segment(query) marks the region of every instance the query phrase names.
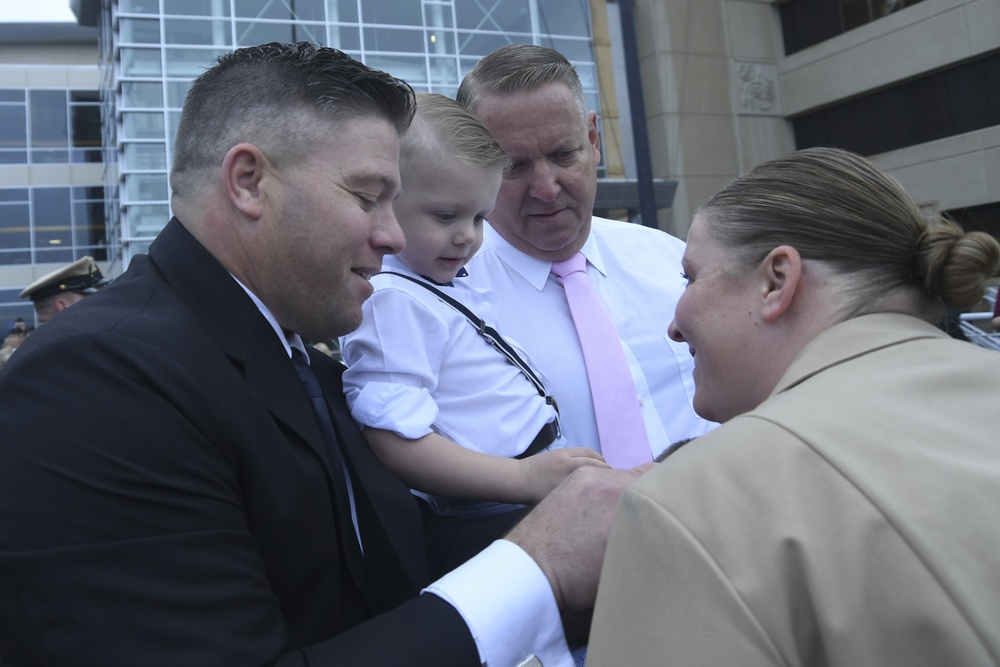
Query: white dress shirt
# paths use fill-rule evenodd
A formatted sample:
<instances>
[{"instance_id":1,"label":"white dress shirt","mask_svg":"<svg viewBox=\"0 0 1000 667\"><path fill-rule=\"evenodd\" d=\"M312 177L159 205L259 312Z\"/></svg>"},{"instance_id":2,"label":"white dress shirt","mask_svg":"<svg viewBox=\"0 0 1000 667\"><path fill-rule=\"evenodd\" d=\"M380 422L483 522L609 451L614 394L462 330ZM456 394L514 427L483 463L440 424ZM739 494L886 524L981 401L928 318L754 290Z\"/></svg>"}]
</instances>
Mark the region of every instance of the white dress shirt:
<instances>
[{"instance_id":1,"label":"white dress shirt","mask_svg":"<svg viewBox=\"0 0 1000 667\"><path fill-rule=\"evenodd\" d=\"M714 426L693 412L693 360L686 345L673 342L666 333L684 286L681 264L685 243L661 231L637 225L594 217L591 232L582 250L588 261L588 275L615 323L636 385L653 457L677 441L701 435ZM561 283L551 273L551 263L518 251L487 225L483 246L467 267L469 284L493 290L497 294L499 330L519 341L551 383L551 390L559 405L563 431L569 446L582 446L601 451L584 358Z\"/></svg>"},{"instance_id":2,"label":"white dress shirt","mask_svg":"<svg viewBox=\"0 0 1000 667\"><path fill-rule=\"evenodd\" d=\"M481 336L466 317L425 288L404 278L383 273L372 277L375 293L364 303L362 324L357 330L341 338L341 348L347 368L343 377L345 394L354 419L363 426L388 430L413 441L434 432L473 451L511 458L525 451L543 426L555 419L555 410L519 370ZM435 287L464 305L488 324L495 325L496 296L490 291L471 288L457 277L451 286ZM424 495L440 513L468 515L512 508L494 503L477 503ZM399 258L390 255L383 260L383 269L418 278ZM514 341L507 339L527 364L533 363ZM565 445L562 439L553 446Z\"/></svg>"},{"instance_id":3,"label":"white dress shirt","mask_svg":"<svg viewBox=\"0 0 1000 667\"><path fill-rule=\"evenodd\" d=\"M453 605L466 622L476 643L482 664L487 667L514 665L535 654L546 667L576 667L563 634L561 617L547 578L532 558L514 543L499 539L479 554L426 588L422 593L434 594ZM300 337L293 333L291 343L265 304L237 279L270 324L291 358L291 347L303 345Z\"/></svg>"}]
</instances>

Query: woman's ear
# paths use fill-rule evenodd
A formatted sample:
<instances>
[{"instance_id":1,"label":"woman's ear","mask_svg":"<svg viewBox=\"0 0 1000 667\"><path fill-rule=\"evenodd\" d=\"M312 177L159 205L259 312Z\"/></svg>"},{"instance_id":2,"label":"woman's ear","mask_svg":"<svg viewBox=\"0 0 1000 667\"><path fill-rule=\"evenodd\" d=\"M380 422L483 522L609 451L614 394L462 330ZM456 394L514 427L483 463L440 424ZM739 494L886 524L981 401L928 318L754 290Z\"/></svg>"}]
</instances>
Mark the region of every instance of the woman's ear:
<instances>
[{"instance_id":1,"label":"woman's ear","mask_svg":"<svg viewBox=\"0 0 1000 667\"><path fill-rule=\"evenodd\" d=\"M761 319L766 322L774 322L788 310L800 285L802 274L802 258L794 247L783 245L773 249L761 263L761 268L764 278L764 291L761 309Z\"/></svg>"},{"instance_id":2,"label":"woman's ear","mask_svg":"<svg viewBox=\"0 0 1000 667\"><path fill-rule=\"evenodd\" d=\"M267 161L262 151L256 145L243 143L232 147L225 156L223 165L226 193L231 204L245 216L252 219L259 219L263 214L263 198L260 186Z\"/></svg>"}]
</instances>

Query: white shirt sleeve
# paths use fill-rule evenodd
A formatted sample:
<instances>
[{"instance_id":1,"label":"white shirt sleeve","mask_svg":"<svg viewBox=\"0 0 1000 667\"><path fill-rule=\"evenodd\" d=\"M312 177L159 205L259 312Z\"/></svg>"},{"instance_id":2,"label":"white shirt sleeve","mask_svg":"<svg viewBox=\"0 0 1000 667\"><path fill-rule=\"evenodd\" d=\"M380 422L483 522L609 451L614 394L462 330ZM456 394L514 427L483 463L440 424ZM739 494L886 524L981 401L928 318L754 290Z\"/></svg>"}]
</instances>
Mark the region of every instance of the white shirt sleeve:
<instances>
[{"instance_id":1,"label":"white shirt sleeve","mask_svg":"<svg viewBox=\"0 0 1000 667\"><path fill-rule=\"evenodd\" d=\"M517 545L507 540L498 540L475 557L427 587L424 591L435 594L452 604L464 618L474 637L483 664L489 667L506 667L515 665L535 654L546 667L574 667L574 662L564 636L560 614L547 579L533 559Z\"/></svg>"}]
</instances>

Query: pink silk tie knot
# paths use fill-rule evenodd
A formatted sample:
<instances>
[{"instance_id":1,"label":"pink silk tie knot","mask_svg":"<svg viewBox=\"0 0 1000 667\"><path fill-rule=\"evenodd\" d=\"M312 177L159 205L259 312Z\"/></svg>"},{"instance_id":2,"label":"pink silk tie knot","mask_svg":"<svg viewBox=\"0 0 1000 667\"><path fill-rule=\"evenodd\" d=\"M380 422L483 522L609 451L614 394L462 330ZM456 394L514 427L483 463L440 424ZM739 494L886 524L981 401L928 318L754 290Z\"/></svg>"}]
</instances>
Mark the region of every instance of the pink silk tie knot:
<instances>
[{"instance_id":1,"label":"pink silk tie knot","mask_svg":"<svg viewBox=\"0 0 1000 667\"><path fill-rule=\"evenodd\" d=\"M595 411L602 453L609 465L618 469L630 468L653 460L641 412L641 406L617 330L605 306L596 293L586 272L586 258L581 252L568 259L553 263L551 272L561 279L583 352Z\"/></svg>"}]
</instances>

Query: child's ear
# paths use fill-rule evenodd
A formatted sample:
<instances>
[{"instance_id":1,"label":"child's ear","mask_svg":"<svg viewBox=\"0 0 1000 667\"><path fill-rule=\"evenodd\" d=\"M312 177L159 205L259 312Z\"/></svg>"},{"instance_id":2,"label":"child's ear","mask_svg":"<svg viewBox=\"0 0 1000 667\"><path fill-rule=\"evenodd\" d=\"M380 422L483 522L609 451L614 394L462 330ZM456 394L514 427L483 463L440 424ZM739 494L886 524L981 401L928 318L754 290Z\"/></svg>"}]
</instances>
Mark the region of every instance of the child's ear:
<instances>
[{"instance_id":1,"label":"child's ear","mask_svg":"<svg viewBox=\"0 0 1000 667\"><path fill-rule=\"evenodd\" d=\"M800 284L802 273L802 258L794 247L783 245L773 249L762 262L761 267L763 275L763 298L760 312L762 320L766 322L774 322L787 311Z\"/></svg>"}]
</instances>

